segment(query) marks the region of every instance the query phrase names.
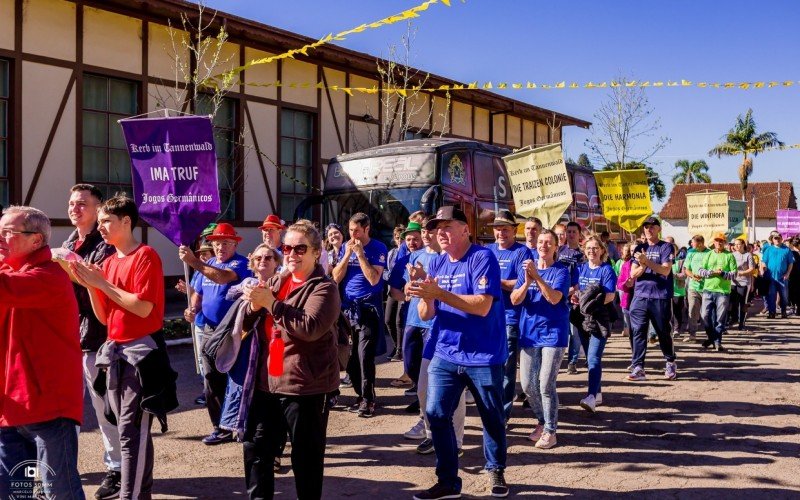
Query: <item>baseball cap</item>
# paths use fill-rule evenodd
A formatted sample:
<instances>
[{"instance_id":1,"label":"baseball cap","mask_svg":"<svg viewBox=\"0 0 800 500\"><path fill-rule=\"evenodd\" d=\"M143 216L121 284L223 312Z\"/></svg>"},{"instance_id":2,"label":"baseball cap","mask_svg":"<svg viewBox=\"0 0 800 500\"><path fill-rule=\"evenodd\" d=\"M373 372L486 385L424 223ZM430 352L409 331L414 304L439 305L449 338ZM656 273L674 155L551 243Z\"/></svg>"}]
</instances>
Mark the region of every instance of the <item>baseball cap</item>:
<instances>
[{"instance_id":1,"label":"baseball cap","mask_svg":"<svg viewBox=\"0 0 800 500\"><path fill-rule=\"evenodd\" d=\"M658 218L654 216L649 216L642 224L643 226L652 225L656 225L661 226L661 222Z\"/></svg>"},{"instance_id":2,"label":"baseball cap","mask_svg":"<svg viewBox=\"0 0 800 500\"><path fill-rule=\"evenodd\" d=\"M727 237L725 233L721 232L718 232L713 234L713 240L718 240L727 241Z\"/></svg>"},{"instance_id":3,"label":"baseball cap","mask_svg":"<svg viewBox=\"0 0 800 500\"><path fill-rule=\"evenodd\" d=\"M459 207L453 206L443 206L437 210L435 217L427 222L425 226L426 230L433 230L439 222L448 221L459 221L464 223L468 222L465 214Z\"/></svg>"}]
</instances>

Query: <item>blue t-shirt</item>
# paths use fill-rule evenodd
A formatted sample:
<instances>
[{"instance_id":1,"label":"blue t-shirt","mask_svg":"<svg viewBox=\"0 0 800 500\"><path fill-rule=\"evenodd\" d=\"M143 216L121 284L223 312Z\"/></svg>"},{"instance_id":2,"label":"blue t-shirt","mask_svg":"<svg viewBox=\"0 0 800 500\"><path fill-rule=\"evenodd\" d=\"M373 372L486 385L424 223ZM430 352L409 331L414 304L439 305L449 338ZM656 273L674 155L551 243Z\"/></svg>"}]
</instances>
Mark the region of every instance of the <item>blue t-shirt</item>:
<instances>
[{"instance_id":1,"label":"blue t-shirt","mask_svg":"<svg viewBox=\"0 0 800 500\"><path fill-rule=\"evenodd\" d=\"M354 300L369 297L370 302L379 306L381 302L381 295L383 288L383 281L382 277L374 286L369 283L362 271L356 253L352 251L345 275L340 287L344 291L342 298L343 305L349 306ZM387 266L387 247L377 239L371 239L364 247L364 253L370 265L383 267ZM344 255L346 245L342 245L338 257L340 262Z\"/></svg>"},{"instance_id":2,"label":"blue t-shirt","mask_svg":"<svg viewBox=\"0 0 800 500\"><path fill-rule=\"evenodd\" d=\"M493 243L486 246L493 252L498 261L502 280L517 280L521 269L522 263L526 260L531 258L528 248L516 241L509 249L500 249L498 243ZM521 306L512 306L510 298L510 291L502 290L505 313L506 325L518 325Z\"/></svg>"},{"instance_id":3,"label":"blue t-shirt","mask_svg":"<svg viewBox=\"0 0 800 500\"><path fill-rule=\"evenodd\" d=\"M550 287L562 293L562 298L557 304L553 305L544 298L536 282L531 284L521 305L519 347L567 347L570 331L568 297L571 282L570 273L566 265L561 262L557 262L545 269L539 269L538 272ZM523 287L525 280L525 276L520 274L516 288Z\"/></svg>"},{"instance_id":4,"label":"blue t-shirt","mask_svg":"<svg viewBox=\"0 0 800 500\"><path fill-rule=\"evenodd\" d=\"M433 320L424 321L419 317L418 308L419 298L412 298L409 302L406 321L406 326L411 326L423 328L431 328ZM433 252L429 252L424 248L410 254L408 264L413 266L420 264L427 273L430 268L430 264L439 254ZM396 288L402 289L410 278L407 268L401 280L401 286Z\"/></svg>"},{"instance_id":5,"label":"blue t-shirt","mask_svg":"<svg viewBox=\"0 0 800 500\"><path fill-rule=\"evenodd\" d=\"M393 267L387 278L387 282L389 286L397 289L402 290L406 282L405 275L407 271L406 267L412 254L405 254L407 255L397 257Z\"/></svg>"},{"instance_id":6,"label":"blue t-shirt","mask_svg":"<svg viewBox=\"0 0 800 500\"><path fill-rule=\"evenodd\" d=\"M584 291L590 284L596 284L600 286L604 293L615 293L617 278L612 266L607 262L600 263L602 264L593 270L587 261L579 266L578 270L579 274L579 290Z\"/></svg>"},{"instance_id":7,"label":"blue t-shirt","mask_svg":"<svg viewBox=\"0 0 800 500\"><path fill-rule=\"evenodd\" d=\"M431 262L428 274L432 278L438 278L438 284L443 289L457 295L473 295L486 294L494 298L490 311L485 317L469 314L439 301L435 302L436 311L432 330L436 330L436 340L435 355L455 364L465 366L487 366L504 363L508 356L505 323L500 280L500 270L497 260L489 249L473 244L457 262L451 262L448 254L441 254Z\"/></svg>"},{"instance_id":8,"label":"blue t-shirt","mask_svg":"<svg viewBox=\"0 0 800 500\"><path fill-rule=\"evenodd\" d=\"M539 260L539 257L538 250L534 248L534 249L529 248L526 246L530 255L530 258L535 262Z\"/></svg>"},{"instance_id":9,"label":"blue t-shirt","mask_svg":"<svg viewBox=\"0 0 800 500\"><path fill-rule=\"evenodd\" d=\"M791 250L783 244L779 246L770 245L764 248L762 252L762 260L768 272L766 276L776 280L782 280L788 269L789 265L794 262Z\"/></svg>"},{"instance_id":10,"label":"blue t-shirt","mask_svg":"<svg viewBox=\"0 0 800 500\"><path fill-rule=\"evenodd\" d=\"M234 281L224 284L218 284L204 276L202 280L200 291L202 295L202 310L205 317L205 324L211 327L216 327L224 317L233 302L226 299L226 295L229 289L239 283L245 278L252 276L251 272L248 268L248 259L242 255L234 254L232 258L223 263L217 262L217 258L213 257L206 262L207 265L220 269L232 270L236 273L237 277Z\"/></svg>"},{"instance_id":11,"label":"blue t-shirt","mask_svg":"<svg viewBox=\"0 0 800 500\"><path fill-rule=\"evenodd\" d=\"M634 288L634 296L643 298L654 299L667 299L671 298L674 291L673 286L673 276L671 272L667 276L657 273L648 267L640 277L636 280ZM654 246L646 242L636 246L632 255L634 255L638 252L643 252L649 260L657 264L668 264L672 266L674 259L674 250L673 245L660 239ZM639 267L638 261L634 258L632 261L632 268Z\"/></svg>"},{"instance_id":12,"label":"blue t-shirt","mask_svg":"<svg viewBox=\"0 0 800 500\"><path fill-rule=\"evenodd\" d=\"M566 265L570 274L570 286L574 286L578 284L578 266L585 261L585 257L580 248L571 249L566 243L558 249L558 261Z\"/></svg>"},{"instance_id":13,"label":"blue t-shirt","mask_svg":"<svg viewBox=\"0 0 800 500\"><path fill-rule=\"evenodd\" d=\"M195 292L200 293L202 284L203 275L199 271L195 271L190 281L190 286ZM197 312L195 316L194 325L201 328L205 325L205 319L203 315L202 309Z\"/></svg>"}]
</instances>

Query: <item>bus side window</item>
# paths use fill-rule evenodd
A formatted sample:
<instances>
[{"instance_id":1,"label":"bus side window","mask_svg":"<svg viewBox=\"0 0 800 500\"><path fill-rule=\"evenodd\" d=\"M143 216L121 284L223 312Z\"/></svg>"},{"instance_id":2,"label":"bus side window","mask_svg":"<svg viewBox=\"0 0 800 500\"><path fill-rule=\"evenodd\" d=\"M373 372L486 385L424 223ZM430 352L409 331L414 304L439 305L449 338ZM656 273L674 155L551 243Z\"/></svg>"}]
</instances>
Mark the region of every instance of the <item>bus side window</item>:
<instances>
[{"instance_id":1,"label":"bus side window","mask_svg":"<svg viewBox=\"0 0 800 500\"><path fill-rule=\"evenodd\" d=\"M475 192L478 197L486 199L497 200L512 200L511 191L504 165L499 157L492 156L480 153L476 153L474 157L474 166Z\"/></svg>"}]
</instances>

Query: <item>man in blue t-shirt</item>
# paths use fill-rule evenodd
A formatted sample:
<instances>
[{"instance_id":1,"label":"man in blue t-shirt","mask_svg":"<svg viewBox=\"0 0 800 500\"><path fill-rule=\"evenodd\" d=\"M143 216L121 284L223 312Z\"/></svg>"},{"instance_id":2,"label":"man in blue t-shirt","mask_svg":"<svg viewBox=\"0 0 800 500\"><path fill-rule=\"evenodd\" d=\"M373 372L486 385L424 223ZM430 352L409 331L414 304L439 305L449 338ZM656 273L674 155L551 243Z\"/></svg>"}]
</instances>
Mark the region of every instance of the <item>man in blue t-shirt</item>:
<instances>
[{"instance_id":1,"label":"man in blue t-shirt","mask_svg":"<svg viewBox=\"0 0 800 500\"><path fill-rule=\"evenodd\" d=\"M438 482L431 488L414 496L418 499L455 498L460 495L461 481L458 475L458 452L453 425L454 411L464 389L469 387L480 409L484 432L484 453L491 482L492 496L505 496L509 493L504 477L506 462L506 440L502 398L503 365L508 357L499 264L489 249L471 243L466 215L458 207L444 206L425 226L430 230L435 229L443 253L431 262L428 274L423 281L414 281L407 287L409 295L420 299L418 311L422 321L434 319L431 335L436 341L433 358L428 369L429 378L425 411L430 424L437 461L436 471Z\"/></svg>"},{"instance_id":2,"label":"man in blue t-shirt","mask_svg":"<svg viewBox=\"0 0 800 500\"><path fill-rule=\"evenodd\" d=\"M577 290L578 286L578 266L585 262L585 256L580 246L581 232L581 227L577 222L571 221L566 224L565 232L566 236L566 243L558 249L558 261L562 263L568 267L570 273L571 285L569 294L571 298ZM567 372L570 374L577 374L577 363L580 352L580 340L577 328L573 325L570 325L571 334L569 339L568 348L568 361ZM576 308L576 305L570 301L570 308Z\"/></svg>"},{"instance_id":3,"label":"man in blue t-shirt","mask_svg":"<svg viewBox=\"0 0 800 500\"><path fill-rule=\"evenodd\" d=\"M781 318L787 318L788 278L791 273L794 261L791 250L782 243L783 239L780 233L773 231L770 235L770 245L765 247L762 251L762 258L760 264L762 274L769 282L769 288L767 299L768 318L774 319L776 315L776 298L780 296Z\"/></svg>"},{"instance_id":4,"label":"man in blue t-shirt","mask_svg":"<svg viewBox=\"0 0 800 500\"><path fill-rule=\"evenodd\" d=\"M516 232L518 224L513 214L507 210L499 210L496 215L494 221L487 225L493 228L495 242L486 247L492 251L499 263L501 276L501 285L505 315L505 321L509 356L504 366L503 395L504 412L506 423L510 418L513 401L515 394L516 378L519 349L519 321L521 305L514 306L511 302L510 295L516 284L524 260L532 259L530 252L526 246L516 241Z\"/></svg>"},{"instance_id":5,"label":"man in blue t-shirt","mask_svg":"<svg viewBox=\"0 0 800 500\"><path fill-rule=\"evenodd\" d=\"M332 271L333 279L339 283L343 309L353 328L352 351L347 367L347 371L357 396L357 402L348 410L364 418L373 417L375 409L375 356L384 354L386 348L383 329L382 293L383 289L383 271L387 261L387 248L382 242L370 238L370 219L366 214L358 212L349 219L350 240L340 248L338 263Z\"/></svg>"},{"instance_id":6,"label":"man in blue t-shirt","mask_svg":"<svg viewBox=\"0 0 800 500\"><path fill-rule=\"evenodd\" d=\"M675 257L673 245L658 238L661 228L659 218L649 217L643 223L644 242L634 248L631 276L635 281L633 301L630 306L633 354L630 373L626 378L630 381L646 381L644 366L648 340L648 330L651 323L656 332L661 349L666 360L665 379L672 380L677 378L674 347L671 335L671 303L673 287L672 265Z\"/></svg>"},{"instance_id":7,"label":"man in blue t-shirt","mask_svg":"<svg viewBox=\"0 0 800 500\"><path fill-rule=\"evenodd\" d=\"M215 255L205 263L195 255L188 246L179 247L179 258L201 274L200 284L195 290L190 308L194 314L202 313L204 320L204 336L208 338L234 302L225 298L228 290L253 274L248 268L248 261L246 257L235 252L241 239L231 224L220 222L206 239L211 243ZM212 433L203 439L204 444L213 445L232 440L232 432L219 429L219 424L227 383L227 375L219 372L210 364L204 363L204 389L207 410L214 429Z\"/></svg>"}]
</instances>

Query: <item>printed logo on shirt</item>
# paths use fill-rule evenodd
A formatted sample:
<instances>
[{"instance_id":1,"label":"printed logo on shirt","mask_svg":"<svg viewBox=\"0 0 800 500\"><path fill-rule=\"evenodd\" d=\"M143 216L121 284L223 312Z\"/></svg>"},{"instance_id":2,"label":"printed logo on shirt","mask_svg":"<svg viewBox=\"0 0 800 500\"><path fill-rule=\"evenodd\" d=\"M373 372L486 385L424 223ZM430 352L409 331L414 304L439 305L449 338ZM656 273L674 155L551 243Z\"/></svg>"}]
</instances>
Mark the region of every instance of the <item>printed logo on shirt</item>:
<instances>
[{"instance_id":1,"label":"printed logo on shirt","mask_svg":"<svg viewBox=\"0 0 800 500\"><path fill-rule=\"evenodd\" d=\"M488 285L488 279L486 276L482 276L478 281L478 285L480 289L486 289Z\"/></svg>"},{"instance_id":2,"label":"printed logo on shirt","mask_svg":"<svg viewBox=\"0 0 800 500\"><path fill-rule=\"evenodd\" d=\"M382 264L383 263L386 261L386 255L382 254L381 254L379 258L379 260Z\"/></svg>"}]
</instances>

